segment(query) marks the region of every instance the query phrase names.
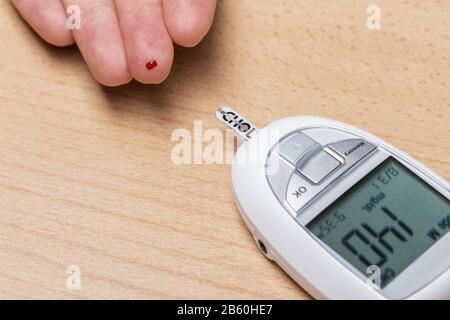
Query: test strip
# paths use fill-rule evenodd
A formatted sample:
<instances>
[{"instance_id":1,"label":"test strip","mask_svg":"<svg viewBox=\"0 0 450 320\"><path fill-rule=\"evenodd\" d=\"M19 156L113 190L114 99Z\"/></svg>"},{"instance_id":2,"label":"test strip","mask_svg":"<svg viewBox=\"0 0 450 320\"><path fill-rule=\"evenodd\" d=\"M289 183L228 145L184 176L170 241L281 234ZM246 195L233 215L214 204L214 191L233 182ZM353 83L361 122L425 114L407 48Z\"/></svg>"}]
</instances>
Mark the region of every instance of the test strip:
<instances>
[{"instance_id":1,"label":"test strip","mask_svg":"<svg viewBox=\"0 0 450 320\"><path fill-rule=\"evenodd\" d=\"M230 128L240 136L246 140L252 139L256 133L258 129L255 125L242 116L232 108L227 106L222 106L224 107L219 108L216 114L217 118L223 123Z\"/></svg>"}]
</instances>

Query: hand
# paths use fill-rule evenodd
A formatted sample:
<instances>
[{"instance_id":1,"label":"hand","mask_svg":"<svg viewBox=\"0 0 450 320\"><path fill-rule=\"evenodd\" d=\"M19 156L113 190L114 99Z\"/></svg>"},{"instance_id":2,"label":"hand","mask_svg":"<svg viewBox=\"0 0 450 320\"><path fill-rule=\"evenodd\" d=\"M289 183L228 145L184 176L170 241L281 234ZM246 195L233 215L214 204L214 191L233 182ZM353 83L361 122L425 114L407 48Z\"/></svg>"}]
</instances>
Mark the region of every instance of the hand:
<instances>
[{"instance_id":1,"label":"hand","mask_svg":"<svg viewBox=\"0 0 450 320\"><path fill-rule=\"evenodd\" d=\"M11 0L14 5L23 17L42 38L51 44L58 46L67 46L76 42L94 77L102 84L108 86L118 86L129 82L133 78L143 83L159 83L165 80L169 73L172 65L174 52L173 42L182 46L189 47L194 46L203 39L211 27L216 6L216 0ZM70 31L66 26L67 15L65 9L71 5L78 5L81 10L81 29Z\"/></svg>"}]
</instances>

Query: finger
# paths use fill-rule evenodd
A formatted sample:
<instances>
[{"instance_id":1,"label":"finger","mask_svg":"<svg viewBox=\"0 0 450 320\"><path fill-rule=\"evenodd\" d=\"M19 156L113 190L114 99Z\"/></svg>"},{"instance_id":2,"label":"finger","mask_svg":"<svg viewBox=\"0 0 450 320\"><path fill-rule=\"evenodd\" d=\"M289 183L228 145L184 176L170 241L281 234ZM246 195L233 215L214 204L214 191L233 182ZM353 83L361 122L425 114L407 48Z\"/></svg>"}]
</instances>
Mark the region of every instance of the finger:
<instances>
[{"instance_id":1,"label":"finger","mask_svg":"<svg viewBox=\"0 0 450 320\"><path fill-rule=\"evenodd\" d=\"M131 80L131 76L128 71L125 52L125 49L113 0L62 0L66 7L73 5L79 6L81 14L81 28L78 30L73 30L73 35L78 46L95 79L102 84L108 86L116 86L124 84Z\"/></svg>"},{"instance_id":2,"label":"finger","mask_svg":"<svg viewBox=\"0 0 450 320\"><path fill-rule=\"evenodd\" d=\"M13 4L22 16L39 35L39 36L52 45L61 46L65 46L73 44L73 39L71 31L66 26L67 15L60 0L48 0L44 1L28 0L11 0Z\"/></svg>"},{"instance_id":3,"label":"finger","mask_svg":"<svg viewBox=\"0 0 450 320\"><path fill-rule=\"evenodd\" d=\"M192 47L199 43L205 36L208 32L212 24L216 7L216 0L163 0L164 16L167 28L173 41L178 44L187 47Z\"/></svg>"},{"instance_id":4,"label":"finger","mask_svg":"<svg viewBox=\"0 0 450 320\"><path fill-rule=\"evenodd\" d=\"M172 66L174 51L173 44L164 24L161 0L116 0L116 4L118 12L121 28L125 43L129 71L135 79L143 83L161 83L168 75Z\"/></svg>"}]
</instances>

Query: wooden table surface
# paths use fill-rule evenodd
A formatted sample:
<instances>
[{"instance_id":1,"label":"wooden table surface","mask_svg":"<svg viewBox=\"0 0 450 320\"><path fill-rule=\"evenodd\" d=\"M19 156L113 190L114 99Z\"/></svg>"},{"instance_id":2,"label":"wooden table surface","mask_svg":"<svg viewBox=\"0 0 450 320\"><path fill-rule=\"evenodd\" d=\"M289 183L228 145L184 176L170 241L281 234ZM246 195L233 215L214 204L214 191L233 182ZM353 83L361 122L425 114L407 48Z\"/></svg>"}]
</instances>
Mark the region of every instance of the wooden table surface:
<instances>
[{"instance_id":1,"label":"wooden table surface","mask_svg":"<svg viewBox=\"0 0 450 320\"><path fill-rule=\"evenodd\" d=\"M362 0L320 1L228 0L220 2L214 26L207 39L194 49L177 48L174 67L169 79L163 85L147 86L134 83L118 88L103 88L94 81L76 48L59 49L48 46L32 33L7 1L0 1L0 138L1 142L0 173L0 298L245 298L311 298L279 268L260 254L235 207L231 190L229 165L176 165L171 162L172 132L180 127L193 131L194 121L203 121L204 128L223 128L213 116L217 107L224 104L235 106L261 127L275 119L294 115L311 114L332 118L362 127L396 145L431 167L446 179L450 179L450 15L450 1L376 1L382 11L382 30L368 30L366 9L373 2ZM75 264L81 268L81 290L68 290L66 268Z\"/></svg>"}]
</instances>

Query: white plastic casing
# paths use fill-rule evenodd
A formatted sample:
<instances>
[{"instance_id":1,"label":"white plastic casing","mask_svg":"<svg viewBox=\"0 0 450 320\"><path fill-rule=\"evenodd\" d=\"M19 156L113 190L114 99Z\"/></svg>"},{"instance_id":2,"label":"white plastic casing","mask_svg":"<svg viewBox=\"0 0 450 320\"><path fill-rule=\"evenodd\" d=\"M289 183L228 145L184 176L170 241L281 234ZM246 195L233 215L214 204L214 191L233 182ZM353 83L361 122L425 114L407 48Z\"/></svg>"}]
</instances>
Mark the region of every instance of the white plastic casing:
<instances>
[{"instance_id":1,"label":"white plastic casing","mask_svg":"<svg viewBox=\"0 0 450 320\"><path fill-rule=\"evenodd\" d=\"M237 152L232 170L232 181L235 198L243 219L256 241L261 240L267 250L266 256L278 263L296 282L317 299L385 299L389 298L426 299L450 299L450 232L434 246L427 253L417 259L409 268L410 272L404 272L397 277L404 287L425 276L424 266L440 265L445 267L437 272L435 276L415 290L405 295L401 292L388 295L371 287L353 270L334 255L303 226L297 220L276 197L269 184L265 173L267 157L273 147L279 143L279 138L285 136L294 131L312 128L333 128L360 137L376 146L386 154L395 158L449 199L449 184L430 169L393 146L370 134L352 126L332 120L316 117L305 116L288 118L276 121L265 127L266 131L276 131L277 135L262 135L258 133L254 138L244 143ZM359 180L350 174L331 186L328 196L319 197L311 208L307 207L304 211L322 209L331 204L330 199L335 199ZM248 161L249 154L258 154L258 161Z\"/></svg>"}]
</instances>

